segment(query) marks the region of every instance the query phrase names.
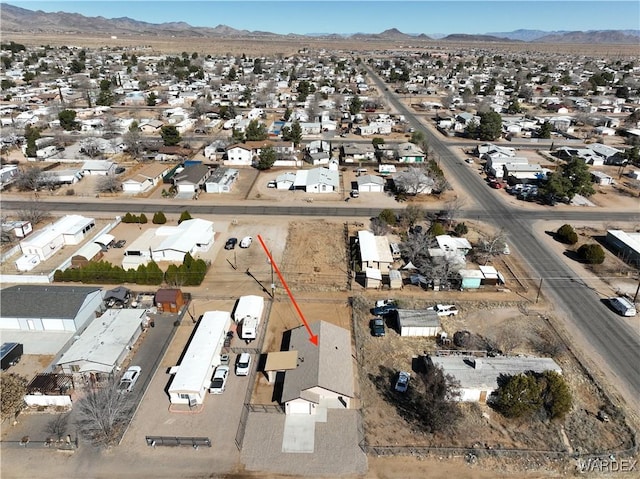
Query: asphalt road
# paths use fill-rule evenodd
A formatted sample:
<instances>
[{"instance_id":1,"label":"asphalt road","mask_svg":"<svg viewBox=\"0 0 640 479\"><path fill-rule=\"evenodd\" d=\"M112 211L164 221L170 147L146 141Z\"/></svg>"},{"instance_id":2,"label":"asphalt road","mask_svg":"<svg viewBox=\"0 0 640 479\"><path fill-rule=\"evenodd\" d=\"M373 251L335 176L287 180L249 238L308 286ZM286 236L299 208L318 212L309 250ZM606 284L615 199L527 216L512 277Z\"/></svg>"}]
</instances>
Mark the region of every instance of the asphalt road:
<instances>
[{"instance_id":1,"label":"asphalt road","mask_svg":"<svg viewBox=\"0 0 640 479\"><path fill-rule=\"evenodd\" d=\"M456 178L463 188L477 203L483 211L490 212L491 223L507 232L510 243L528 264L533 276L542 279L542 292L550 297L560 309L565 328L570 334L583 336L576 344L589 345L589 350L580 349L606 374L612 374L616 376L621 387L620 393L624 395L630 405L635 404L640 395L640 336L635 321L619 316L607 308L599 296L580 280L555 252L548 249L535 236L531 220L536 216L540 219L569 219L565 214L548 211L542 212L543 216L514 208L503 202L485 183L474 169L456 167L465 164L452 153L441 139L423 126L407 107L386 91L386 84L369 68L369 76L399 113L404 115L414 128L424 132L428 143L440 158L440 165L446 171L455 172ZM579 215L584 220L597 221L598 217L608 220L618 219L638 222L639 210L630 214L623 214L584 212ZM486 218L479 214L480 219Z\"/></svg>"}]
</instances>

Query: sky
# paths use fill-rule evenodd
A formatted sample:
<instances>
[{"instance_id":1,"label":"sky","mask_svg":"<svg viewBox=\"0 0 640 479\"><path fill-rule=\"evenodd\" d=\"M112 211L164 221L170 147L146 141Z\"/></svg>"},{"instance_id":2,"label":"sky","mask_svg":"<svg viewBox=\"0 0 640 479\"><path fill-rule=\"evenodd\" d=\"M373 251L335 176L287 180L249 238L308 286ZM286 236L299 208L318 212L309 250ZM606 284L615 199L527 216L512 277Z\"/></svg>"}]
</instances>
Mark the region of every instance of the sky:
<instances>
[{"instance_id":1,"label":"sky","mask_svg":"<svg viewBox=\"0 0 640 479\"><path fill-rule=\"evenodd\" d=\"M1 1L30 10L50 12L61 11L108 18L126 17L151 23L182 21L194 26L214 27L221 24L237 29L257 30L283 34L334 33L342 34L363 33L377 33L392 28L411 34L431 34L507 32L522 29L553 31L640 29L640 2L636 0L610 1L606 0L578 1L502 0L492 1L476 0L420 1L392 0L382 1L360 0L350 1L328 0L319 1L305 0L224 1L220 0L180 1L149 0L75 1Z\"/></svg>"}]
</instances>

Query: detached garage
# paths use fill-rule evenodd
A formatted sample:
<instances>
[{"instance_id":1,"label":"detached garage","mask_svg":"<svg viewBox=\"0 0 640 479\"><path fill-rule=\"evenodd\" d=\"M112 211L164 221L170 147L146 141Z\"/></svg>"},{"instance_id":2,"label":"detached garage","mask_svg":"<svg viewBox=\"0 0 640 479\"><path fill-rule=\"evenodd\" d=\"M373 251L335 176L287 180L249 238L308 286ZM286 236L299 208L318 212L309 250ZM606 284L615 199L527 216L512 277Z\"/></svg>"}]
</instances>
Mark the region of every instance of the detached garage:
<instances>
[{"instance_id":1,"label":"detached garage","mask_svg":"<svg viewBox=\"0 0 640 479\"><path fill-rule=\"evenodd\" d=\"M425 310L417 310L399 309L395 312L397 320L398 330L401 336L426 337L434 337L438 335L442 329L440 319L438 315L435 311Z\"/></svg>"},{"instance_id":2,"label":"detached garage","mask_svg":"<svg viewBox=\"0 0 640 479\"><path fill-rule=\"evenodd\" d=\"M357 181L358 187L358 191L361 193L371 192L382 193L384 190L385 180L379 176L369 175L365 175L358 177Z\"/></svg>"}]
</instances>

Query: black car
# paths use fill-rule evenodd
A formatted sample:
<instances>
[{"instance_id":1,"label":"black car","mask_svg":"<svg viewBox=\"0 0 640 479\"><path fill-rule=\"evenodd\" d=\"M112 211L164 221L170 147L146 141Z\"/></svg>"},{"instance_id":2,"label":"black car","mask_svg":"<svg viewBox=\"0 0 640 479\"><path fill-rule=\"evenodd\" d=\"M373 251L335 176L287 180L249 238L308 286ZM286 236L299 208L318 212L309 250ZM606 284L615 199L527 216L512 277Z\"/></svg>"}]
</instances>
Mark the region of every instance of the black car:
<instances>
[{"instance_id":1,"label":"black car","mask_svg":"<svg viewBox=\"0 0 640 479\"><path fill-rule=\"evenodd\" d=\"M227 240L224 247L226 250L230 250L234 249L238 241L237 238L233 237Z\"/></svg>"},{"instance_id":2,"label":"black car","mask_svg":"<svg viewBox=\"0 0 640 479\"><path fill-rule=\"evenodd\" d=\"M385 336L385 326L384 319L380 318L375 318L370 321L371 331L373 336L378 337Z\"/></svg>"}]
</instances>

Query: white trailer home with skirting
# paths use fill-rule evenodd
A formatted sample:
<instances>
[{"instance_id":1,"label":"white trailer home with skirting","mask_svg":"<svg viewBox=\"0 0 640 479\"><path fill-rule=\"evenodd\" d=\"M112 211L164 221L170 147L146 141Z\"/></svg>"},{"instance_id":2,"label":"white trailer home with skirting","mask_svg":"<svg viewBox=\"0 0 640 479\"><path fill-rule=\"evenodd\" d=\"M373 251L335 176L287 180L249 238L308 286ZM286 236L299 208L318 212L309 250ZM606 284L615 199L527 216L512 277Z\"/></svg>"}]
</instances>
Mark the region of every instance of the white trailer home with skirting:
<instances>
[{"instance_id":1,"label":"white trailer home with skirting","mask_svg":"<svg viewBox=\"0 0 640 479\"><path fill-rule=\"evenodd\" d=\"M220 363L220 355L226 334L231 326L231 313L224 311L209 311L204 313L191 340L179 366L171 367L171 372L174 376L168 390L171 404L202 405L207 392L213 372Z\"/></svg>"}]
</instances>

